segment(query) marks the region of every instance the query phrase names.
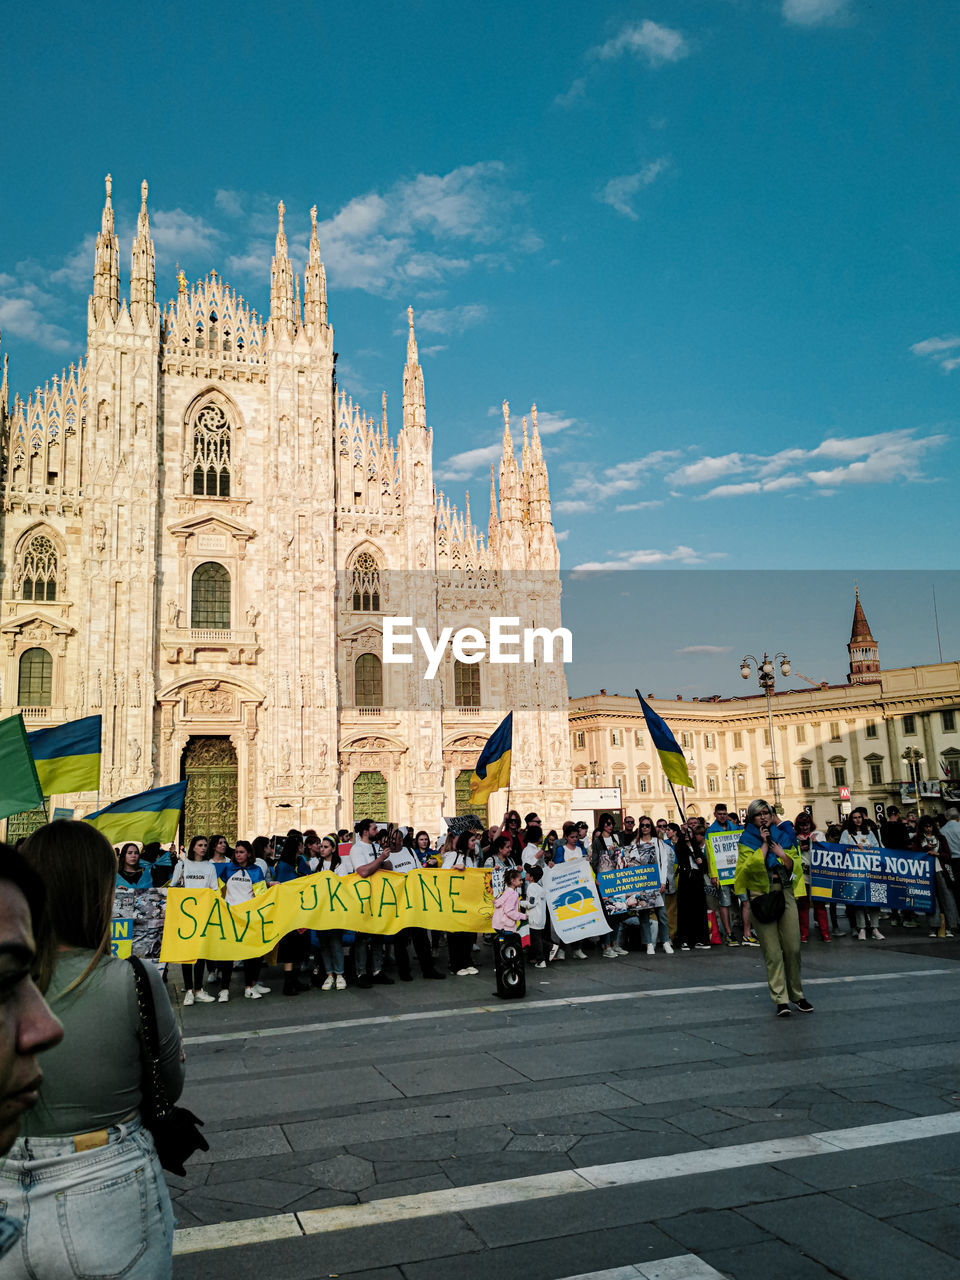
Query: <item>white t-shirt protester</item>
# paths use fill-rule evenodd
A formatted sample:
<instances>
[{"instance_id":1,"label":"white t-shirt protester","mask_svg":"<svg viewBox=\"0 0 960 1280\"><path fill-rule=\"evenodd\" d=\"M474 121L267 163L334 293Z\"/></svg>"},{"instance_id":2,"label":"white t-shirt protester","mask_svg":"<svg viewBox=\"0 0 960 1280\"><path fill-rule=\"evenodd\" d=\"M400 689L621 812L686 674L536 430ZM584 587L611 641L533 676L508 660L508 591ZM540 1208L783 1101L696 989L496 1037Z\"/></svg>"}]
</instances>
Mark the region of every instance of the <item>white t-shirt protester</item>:
<instances>
[{"instance_id":1,"label":"white t-shirt protester","mask_svg":"<svg viewBox=\"0 0 960 1280\"><path fill-rule=\"evenodd\" d=\"M542 865L544 854L542 849L536 844L530 843L525 846L522 852L521 858L523 867L538 865Z\"/></svg>"},{"instance_id":2,"label":"white t-shirt protester","mask_svg":"<svg viewBox=\"0 0 960 1280\"><path fill-rule=\"evenodd\" d=\"M206 861L183 860L177 863L173 871L170 882L170 887L184 887L192 889L206 888L219 890L220 884L219 877L214 863Z\"/></svg>"},{"instance_id":3,"label":"white t-shirt protester","mask_svg":"<svg viewBox=\"0 0 960 1280\"><path fill-rule=\"evenodd\" d=\"M342 857L336 872L342 876L358 873L360 868L365 866L374 861L379 855L380 850L377 845L357 840L353 845L349 854Z\"/></svg>"}]
</instances>

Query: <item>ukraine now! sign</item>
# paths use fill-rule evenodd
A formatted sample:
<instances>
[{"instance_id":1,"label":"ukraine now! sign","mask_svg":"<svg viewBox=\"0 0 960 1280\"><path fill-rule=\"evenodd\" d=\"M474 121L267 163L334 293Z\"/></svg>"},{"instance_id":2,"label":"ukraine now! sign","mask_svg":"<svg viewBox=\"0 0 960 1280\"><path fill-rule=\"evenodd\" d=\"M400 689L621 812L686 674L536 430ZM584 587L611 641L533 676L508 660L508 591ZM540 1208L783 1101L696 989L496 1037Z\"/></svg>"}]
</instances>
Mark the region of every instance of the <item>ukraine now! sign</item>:
<instances>
[{"instance_id":1,"label":"ukraine now! sign","mask_svg":"<svg viewBox=\"0 0 960 1280\"><path fill-rule=\"evenodd\" d=\"M933 860L925 854L872 847L861 848L816 842L812 846L810 856L811 897L815 900L831 900L861 907L887 907L892 910L910 910L930 914L933 909Z\"/></svg>"},{"instance_id":2,"label":"ukraine now! sign","mask_svg":"<svg viewBox=\"0 0 960 1280\"><path fill-rule=\"evenodd\" d=\"M321 872L276 885L247 902L229 906L217 890L168 888L160 960L167 962L191 963L199 959L220 961L262 957L287 934L298 929L328 930L337 929L389 936L411 926L454 932L492 932L493 901L490 872L478 869L460 871L423 869L402 874L382 871L368 877Z\"/></svg>"}]
</instances>

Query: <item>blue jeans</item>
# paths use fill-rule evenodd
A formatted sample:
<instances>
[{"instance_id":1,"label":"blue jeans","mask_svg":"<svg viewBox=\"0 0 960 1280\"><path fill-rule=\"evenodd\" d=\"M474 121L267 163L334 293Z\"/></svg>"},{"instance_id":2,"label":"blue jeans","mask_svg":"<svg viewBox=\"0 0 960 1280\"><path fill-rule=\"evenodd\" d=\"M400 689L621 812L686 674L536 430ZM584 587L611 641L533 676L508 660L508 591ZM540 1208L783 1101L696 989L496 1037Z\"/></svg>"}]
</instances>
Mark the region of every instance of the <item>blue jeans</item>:
<instances>
[{"instance_id":1,"label":"blue jeans","mask_svg":"<svg viewBox=\"0 0 960 1280\"><path fill-rule=\"evenodd\" d=\"M317 948L324 968L327 973L342 976L344 971L344 957L341 930L317 931Z\"/></svg>"},{"instance_id":2,"label":"blue jeans","mask_svg":"<svg viewBox=\"0 0 960 1280\"><path fill-rule=\"evenodd\" d=\"M356 972L358 977L362 976L367 973L374 975L380 972L383 964L384 946L384 941L381 936L362 933L357 933L354 950Z\"/></svg>"},{"instance_id":3,"label":"blue jeans","mask_svg":"<svg viewBox=\"0 0 960 1280\"><path fill-rule=\"evenodd\" d=\"M669 928L665 906L650 909L643 913L641 924L643 941L647 944L665 943L670 940Z\"/></svg>"},{"instance_id":4,"label":"blue jeans","mask_svg":"<svg viewBox=\"0 0 960 1280\"><path fill-rule=\"evenodd\" d=\"M26 1226L19 1241L0 1262L1 1280L68 1280L71 1276L87 1280L171 1280L174 1221L170 1199L151 1136L138 1119L109 1129L107 1145L76 1154L72 1138L20 1138L0 1165L0 1212L21 1220Z\"/></svg>"}]
</instances>

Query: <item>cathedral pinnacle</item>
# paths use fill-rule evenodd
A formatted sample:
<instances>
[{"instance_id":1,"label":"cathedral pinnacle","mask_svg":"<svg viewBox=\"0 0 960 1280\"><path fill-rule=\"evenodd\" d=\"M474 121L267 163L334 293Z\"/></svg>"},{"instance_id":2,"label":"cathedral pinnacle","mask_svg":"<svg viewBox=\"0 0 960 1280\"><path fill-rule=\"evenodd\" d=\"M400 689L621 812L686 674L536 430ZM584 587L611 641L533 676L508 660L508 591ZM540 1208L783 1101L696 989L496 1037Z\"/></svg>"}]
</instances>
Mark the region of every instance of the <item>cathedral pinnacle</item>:
<instances>
[{"instance_id":1,"label":"cathedral pinnacle","mask_svg":"<svg viewBox=\"0 0 960 1280\"><path fill-rule=\"evenodd\" d=\"M141 206L138 217L137 232L133 242L131 258L130 296L132 318L135 323L140 313L145 311L152 321L155 307L155 253L150 231L149 215L147 206L148 184L144 179L141 184Z\"/></svg>"},{"instance_id":2,"label":"cathedral pinnacle","mask_svg":"<svg viewBox=\"0 0 960 1280\"><path fill-rule=\"evenodd\" d=\"M327 325L327 298L325 269L321 258L317 220L317 205L310 209L311 229L307 263L304 274L304 309L303 316L308 335L313 339L317 330Z\"/></svg>"},{"instance_id":3,"label":"cathedral pinnacle","mask_svg":"<svg viewBox=\"0 0 960 1280\"><path fill-rule=\"evenodd\" d=\"M404 369L403 382L403 427L414 426L426 429L425 393L423 374L419 361L418 352L414 328L414 315L412 306L407 310L408 326L407 361Z\"/></svg>"},{"instance_id":4,"label":"cathedral pinnacle","mask_svg":"<svg viewBox=\"0 0 960 1280\"><path fill-rule=\"evenodd\" d=\"M114 226L114 213L112 205L112 178L109 173L105 179L105 200L102 214L101 229L96 239L93 300L93 318L98 321L108 310L114 320L119 312L119 248Z\"/></svg>"},{"instance_id":5,"label":"cathedral pinnacle","mask_svg":"<svg viewBox=\"0 0 960 1280\"><path fill-rule=\"evenodd\" d=\"M276 236L275 251L271 266L270 320L275 339L284 334L292 339L295 333L294 312L294 286L292 268L287 249L287 243L284 227L285 204L281 199L278 205L278 227Z\"/></svg>"}]
</instances>

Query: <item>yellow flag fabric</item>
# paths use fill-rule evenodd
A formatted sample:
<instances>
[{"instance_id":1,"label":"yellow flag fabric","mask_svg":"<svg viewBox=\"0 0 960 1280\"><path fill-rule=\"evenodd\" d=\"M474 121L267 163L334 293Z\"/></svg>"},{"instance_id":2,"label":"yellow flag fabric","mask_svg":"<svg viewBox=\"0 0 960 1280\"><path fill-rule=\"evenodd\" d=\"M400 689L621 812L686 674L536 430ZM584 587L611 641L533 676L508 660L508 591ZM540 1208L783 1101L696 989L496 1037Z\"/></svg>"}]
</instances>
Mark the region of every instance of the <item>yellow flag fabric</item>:
<instances>
[{"instance_id":1,"label":"yellow flag fabric","mask_svg":"<svg viewBox=\"0 0 960 1280\"><path fill-rule=\"evenodd\" d=\"M493 901L490 870L451 871L418 868L407 873L378 872L368 877L321 872L276 885L251 900L231 907L215 889L168 888L161 954L161 961L187 963L200 959L220 961L262 957L286 934L298 929L341 929L389 936L409 926L456 932L492 932Z\"/></svg>"}]
</instances>

